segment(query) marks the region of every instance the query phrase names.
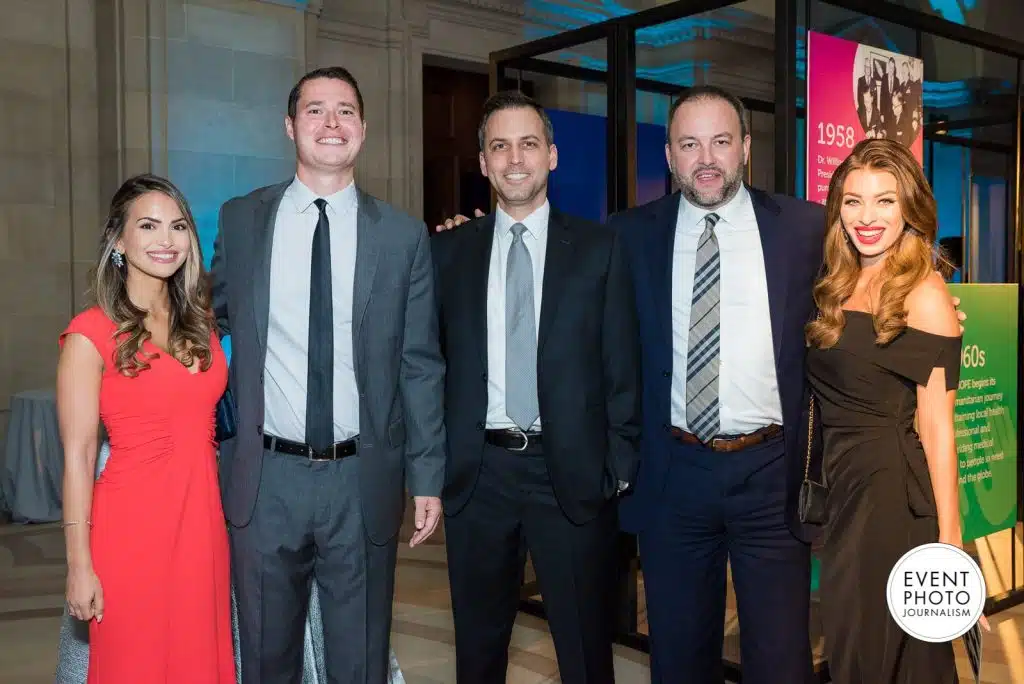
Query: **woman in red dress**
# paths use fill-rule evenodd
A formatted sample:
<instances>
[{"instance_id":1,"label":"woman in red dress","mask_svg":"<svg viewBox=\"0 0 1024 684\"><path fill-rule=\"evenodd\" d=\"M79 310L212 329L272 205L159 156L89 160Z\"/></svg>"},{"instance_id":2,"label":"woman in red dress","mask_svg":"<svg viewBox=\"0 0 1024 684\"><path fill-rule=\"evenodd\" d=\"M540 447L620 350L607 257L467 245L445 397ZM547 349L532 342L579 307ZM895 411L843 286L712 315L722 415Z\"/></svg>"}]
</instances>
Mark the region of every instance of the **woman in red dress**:
<instances>
[{"instance_id":1,"label":"woman in red dress","mask_svg":"<svg viewBox=\"0 0 1024 684\"><path fill-rule=\"evenodd\" d=\"M88 684L236 684L230 612L229 552L216 468L215 407L227 384L227 366L209 310L209 293L194 221L184 197L170 182L149 174L127 180L112 199L93 285L96 305L75 317L60 338L57 402L65 459L63 511L68 563L67 598L71 615L90 624ZM101 476L94 481L100 420L107 430L112 453Z\"/></svg>"}]
</instances>

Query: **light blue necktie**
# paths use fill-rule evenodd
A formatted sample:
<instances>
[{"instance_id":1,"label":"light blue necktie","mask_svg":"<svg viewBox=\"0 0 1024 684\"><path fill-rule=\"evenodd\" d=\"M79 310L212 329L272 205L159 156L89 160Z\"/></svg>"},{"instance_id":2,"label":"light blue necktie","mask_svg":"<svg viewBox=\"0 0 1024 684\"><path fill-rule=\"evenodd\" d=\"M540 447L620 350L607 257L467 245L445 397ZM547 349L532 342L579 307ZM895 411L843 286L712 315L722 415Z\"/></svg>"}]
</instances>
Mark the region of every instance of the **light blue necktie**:
<instances>
[{"instance_id":1,"label":"light blue necktie","mask_svg":"<svg viewBox=\"0 0 1024 684\"><path fill-rule=\"evenodd\" d=\"M527 227L517 222L511 228L513 239L508 255L507 264L505 296L506 340L505 398L507 416L524 431L529 430L539 415L536 371L537 365L536 332L534 300L534 281L531 257L523 240L523 234Z\"/></svg>"},{"instance_id":2,"label":"light blue necktie","mask_svg":"<svg viewBox=\"0 0 1024 684\"><path fill-rule=\"evenodd\" d=\"M720 278L719 248L714 229L719 219L718 214L710 213L705 218L705 229L700 238L697 251L693 284L688 347L686 391L686 415L689 430L705 443L720 432L719 404Z\"/></svg>"}]
</instances>

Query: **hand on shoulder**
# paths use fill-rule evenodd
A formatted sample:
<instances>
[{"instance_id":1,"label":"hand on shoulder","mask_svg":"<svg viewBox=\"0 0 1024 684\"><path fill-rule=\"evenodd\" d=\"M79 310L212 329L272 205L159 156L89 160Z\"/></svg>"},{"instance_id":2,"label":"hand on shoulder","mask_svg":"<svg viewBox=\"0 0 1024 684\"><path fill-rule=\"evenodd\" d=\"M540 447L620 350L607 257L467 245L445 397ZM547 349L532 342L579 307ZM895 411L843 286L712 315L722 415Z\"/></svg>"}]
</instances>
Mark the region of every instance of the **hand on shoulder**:
<instances>
[{"instance_id":1,"label":"hand on shoulder","mask_svg":"<svg viewBox=\"0 0 1024 684\"><path fill-rule=\"evenodd\" d=\"M961 332L959 320L952 296L940 274L933 272L928 278L916 286L906 298L905 304L908 314L906 323L910 326L932 334L954 337L959 336Z\"/></svg>"},{"instance_id":2,"label":"hand on shoulder","mask_svg":"<svg viewBox=\"0 0 1024 684\"><path fill-rule=\"evenodd\" d=\"M448 218L441 224L435 225L435 232L439 233L445 231L450 230L471 220L466 216L461 214L457 214L452 218ZM479 218L485 216L485 213L478 208L474 210L474 218Z\"/></svg>"}]
</instances>

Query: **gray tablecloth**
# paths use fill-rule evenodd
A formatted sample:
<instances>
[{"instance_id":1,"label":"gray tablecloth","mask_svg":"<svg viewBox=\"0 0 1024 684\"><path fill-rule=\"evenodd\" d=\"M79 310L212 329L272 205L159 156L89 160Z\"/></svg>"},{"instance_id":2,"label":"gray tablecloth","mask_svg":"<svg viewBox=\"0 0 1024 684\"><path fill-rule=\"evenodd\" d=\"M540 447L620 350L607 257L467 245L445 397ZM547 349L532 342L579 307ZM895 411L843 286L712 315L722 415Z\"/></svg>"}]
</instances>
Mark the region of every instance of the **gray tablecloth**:
<instances>
[{"instance_id":1,"label":"gray tablecloth","mask_svg":"<svg viewBox=\"0 0 1024 684\"><path fill-rule=\"evenodd\" d=\"M51 522L60 520L63 466L63 454L58 423L54 390L29 390L15 394L10 401L10 416L6 441L4 465L0 481L3 491L0 498L14 522Z\"/></svg>"}]
</instances>

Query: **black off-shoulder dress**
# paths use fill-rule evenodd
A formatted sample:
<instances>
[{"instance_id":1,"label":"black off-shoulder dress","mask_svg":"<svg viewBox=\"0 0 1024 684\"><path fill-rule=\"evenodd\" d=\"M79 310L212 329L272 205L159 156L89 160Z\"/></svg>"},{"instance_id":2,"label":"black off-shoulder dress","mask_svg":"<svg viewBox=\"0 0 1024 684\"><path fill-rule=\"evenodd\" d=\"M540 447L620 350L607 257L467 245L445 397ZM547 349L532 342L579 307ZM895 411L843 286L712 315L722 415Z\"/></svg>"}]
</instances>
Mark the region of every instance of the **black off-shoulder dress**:
<instances>
[{"instance_id":1,"label":"black off-shoulder dress","mask_svg":"<svg viewBox=\"0 0 1024 684\"><path fill-rule=\"evenodd\" d=\"M955 389L959 384L961 338L936 335L909 327L885 347L876 344L871 314L847 310L844 332L833 349L808 349L808 375L817 404L816 411L824 431L824 475L828 485L827 518L822 538L820 596L826 655L834 684L948 684L958 682L952 644L922 642L904 633L889 614L886 598L887 577L902 554L919 545L938 541L937 513L925 454L914 427L918 385L926 385L934 368L944 368L947 390Z\"/></svg>"}]
</instances>

